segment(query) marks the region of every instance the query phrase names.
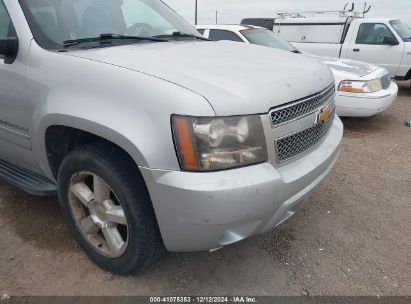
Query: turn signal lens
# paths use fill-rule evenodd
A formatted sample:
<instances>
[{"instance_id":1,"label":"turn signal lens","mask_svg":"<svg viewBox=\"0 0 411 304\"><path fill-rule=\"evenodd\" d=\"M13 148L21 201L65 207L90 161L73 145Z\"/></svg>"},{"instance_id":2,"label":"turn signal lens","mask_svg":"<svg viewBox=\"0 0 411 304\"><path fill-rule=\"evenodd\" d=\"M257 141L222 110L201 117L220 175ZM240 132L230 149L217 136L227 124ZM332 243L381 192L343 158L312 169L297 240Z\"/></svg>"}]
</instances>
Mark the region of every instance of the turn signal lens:
<instances>
[{"instance_id":1,"label":"turn signal lens","mask_svg":"<svg viewBox=\"0 0 411 304\"><path fill-rule=\"evenodd\" d=\"M178 136L175 136L177 148L179 152L183 167L187 170L196 170L198 166L196 155L194 148L192 133L192 127L190 127L188 123L189 123L187 119L183 117L176 116L173 121L175 131Z\"/></svg>"}]
</instances>

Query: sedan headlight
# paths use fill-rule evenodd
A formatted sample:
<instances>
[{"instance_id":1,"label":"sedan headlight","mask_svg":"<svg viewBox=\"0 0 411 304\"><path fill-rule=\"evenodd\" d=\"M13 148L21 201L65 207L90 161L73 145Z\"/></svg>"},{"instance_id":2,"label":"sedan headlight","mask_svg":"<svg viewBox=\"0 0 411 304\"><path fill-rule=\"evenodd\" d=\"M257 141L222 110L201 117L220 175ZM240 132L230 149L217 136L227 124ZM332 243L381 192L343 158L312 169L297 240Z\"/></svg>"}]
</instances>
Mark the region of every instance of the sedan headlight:
<instances>
[{"instance_id":1,"label":"sedan headlight","mask_svg":"<svg viewBox=\"0 0 411 304\"><path fill-rule=\"evenodd\" d=\"M257 115L229 117L193 117L174 115L172 117L172 126L175 145L181 168L186 171L213 171L227 169L261 163L267 161L267 149L264 134L260 117Z\"/></svg>"},{"instance_id":2,"label":"sedan headlight","mask_svg":"<svg viewBox=\"0 0 411 304\"><path fill-rule=\"evenodd\" d=\"M380 79L373 79L375 80L365 81L350 81L346 80L341 82L338 90L343 92L358 93L373 93L379 91L383 89Z\"/></svg>"}]
</instances>

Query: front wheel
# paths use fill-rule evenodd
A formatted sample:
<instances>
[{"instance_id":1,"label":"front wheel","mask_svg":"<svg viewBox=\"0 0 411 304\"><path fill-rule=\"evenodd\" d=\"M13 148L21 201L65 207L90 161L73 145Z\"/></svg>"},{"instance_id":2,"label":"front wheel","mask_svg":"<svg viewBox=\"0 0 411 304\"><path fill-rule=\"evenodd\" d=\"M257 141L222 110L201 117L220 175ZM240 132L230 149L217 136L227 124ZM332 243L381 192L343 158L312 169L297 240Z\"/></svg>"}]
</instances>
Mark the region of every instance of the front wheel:
<instances>
[{"instance_id":1,"label":"front wheel","mask_svg":"<svg viewBox=\"0 0 411 304\"><path fill-rule=\"evenodd\" d=\"M134 272L142 270L151 264L159 254L162 246L162 242L149 195L142 177L138 169L124 152L115 147L102 143L82 147L68 154L61 164L58 175L58 187L59 199L62 211L71 233L90 258L98 265L112 272L121 274Z\"/></svg>"}]
</instances>

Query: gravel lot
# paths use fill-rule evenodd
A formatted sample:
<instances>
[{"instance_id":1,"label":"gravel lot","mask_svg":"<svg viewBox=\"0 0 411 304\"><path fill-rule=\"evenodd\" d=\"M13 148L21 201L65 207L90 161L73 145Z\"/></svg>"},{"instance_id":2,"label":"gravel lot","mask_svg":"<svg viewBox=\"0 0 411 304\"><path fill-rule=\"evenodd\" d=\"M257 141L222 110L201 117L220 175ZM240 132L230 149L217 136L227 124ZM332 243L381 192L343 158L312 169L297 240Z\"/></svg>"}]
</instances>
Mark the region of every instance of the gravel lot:
<instances>
[{"instance_id":1,"label":"gravel lot","mask_svg":"<svg viewBox=\"0 0 411 304\"><path fill-rule=\"evenodd\" d=\"M148 271L137 276L119 276L110 274L94 266L72 240L62 221L57 203L53 200L30 196L8 184L0 182L0 294L19 295L149 295L153 294L176 295L211 295L215 294L274 295L411 295L411 129L403 125L404 119L411 119L411 90L408 83L401 83L401 91L397 104L383 115L367 119L343 119L346 128L341 157L331 175L296 216L276 230L213 253L177 254L168 254Z\"/></svg>"}]
</instances>

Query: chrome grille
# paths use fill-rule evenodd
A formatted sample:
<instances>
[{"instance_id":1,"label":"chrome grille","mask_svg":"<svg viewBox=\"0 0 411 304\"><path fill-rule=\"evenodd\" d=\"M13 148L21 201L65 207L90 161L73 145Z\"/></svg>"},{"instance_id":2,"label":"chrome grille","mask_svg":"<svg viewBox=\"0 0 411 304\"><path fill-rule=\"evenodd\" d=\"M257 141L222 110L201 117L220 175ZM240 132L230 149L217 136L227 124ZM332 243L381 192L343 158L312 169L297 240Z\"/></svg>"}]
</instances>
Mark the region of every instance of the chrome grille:
<instances>
[{"instance_id":1,"label":"chrome grille","mask_svg":"<svg viewBox=\"0 0 411 304\"><path fill-rule=\"evenodd\" d=\"M380 79L382 86L383 89L385 90L389 88L391 84L391 80L389 74L382 76Z\"/></svg>"},{"instance_id":2,"label":"chrome grille","mask_svg":"<svg viewBox=\"0 0 411 304\"><path fill-rule=\"evenodd\" d=\"M305 152L318 144L326 133L330 128L333 122L335 115L335 108L332 113L326 122L317 124L304 130L279 139L275 140L275 147L277 155L277 159L279 163L287 161Z\"/></svg>"},{"instance_id":3,"label":"chrome grille","mask_svg":"<svg viewBox=\"0 0 411 304\"><path fill-rule=\"evenodd\" d=\"M297 118L313 111L317 109L328 102L335 92L335 85L333 84L323 91L319 93L299 101L293 102L287 105L283 106L274 109L270 112L270 116L272 123L273 127L277 126L286 122Z\"/></svg>"}]
</instances>

